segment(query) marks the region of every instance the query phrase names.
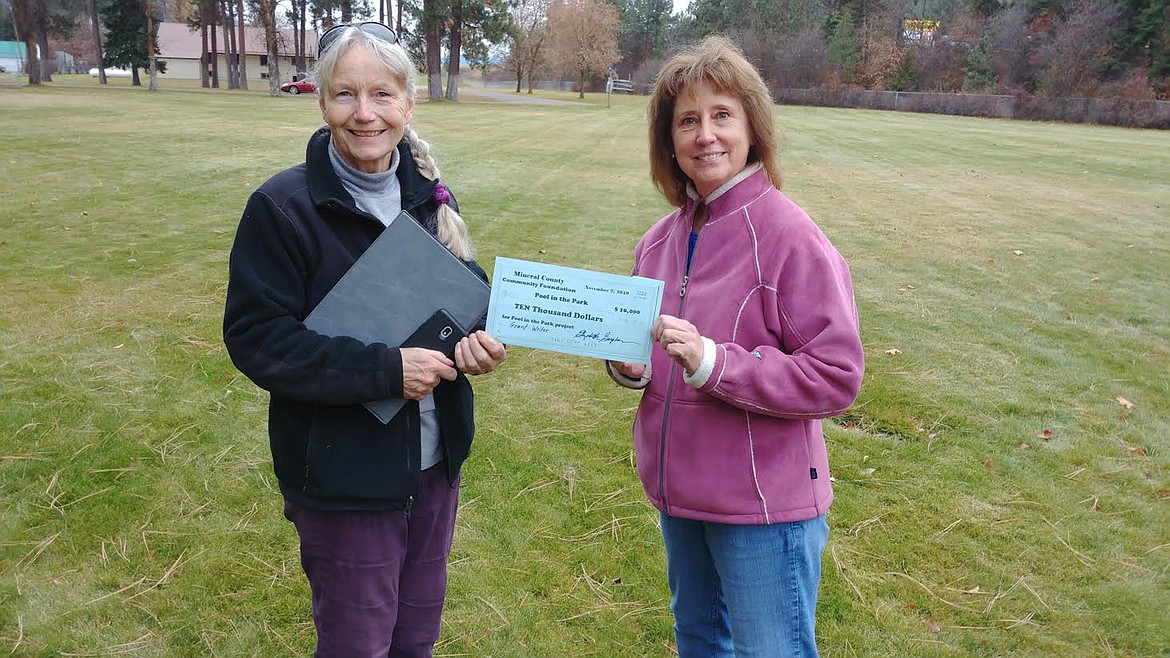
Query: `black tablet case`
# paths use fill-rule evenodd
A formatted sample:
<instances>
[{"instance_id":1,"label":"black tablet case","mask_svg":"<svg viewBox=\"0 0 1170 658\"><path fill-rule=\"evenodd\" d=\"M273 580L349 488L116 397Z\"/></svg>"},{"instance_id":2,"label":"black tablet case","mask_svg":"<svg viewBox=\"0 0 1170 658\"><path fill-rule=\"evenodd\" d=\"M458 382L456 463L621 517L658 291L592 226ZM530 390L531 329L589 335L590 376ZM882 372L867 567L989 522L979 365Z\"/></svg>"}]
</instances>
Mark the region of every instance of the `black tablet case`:
<instances>
[{"instance_id":1,"label":"black tablet case","mask_svg":"<svg viewBox=\"0 0 1170 658\"><path fill-rule=\"evenodd\" d=\"M408 213L402 212L380 235L345 274L304 321L306 327L328 336L349 336L368 344L379 343L397 348L439 309L445 309L462 327L473 328L486 314L490 293L489 285L464 263L449 251ZM385 424L405 406L405 398L396 398L365 403L366 407Z\"/></svg>"}]
</instances>

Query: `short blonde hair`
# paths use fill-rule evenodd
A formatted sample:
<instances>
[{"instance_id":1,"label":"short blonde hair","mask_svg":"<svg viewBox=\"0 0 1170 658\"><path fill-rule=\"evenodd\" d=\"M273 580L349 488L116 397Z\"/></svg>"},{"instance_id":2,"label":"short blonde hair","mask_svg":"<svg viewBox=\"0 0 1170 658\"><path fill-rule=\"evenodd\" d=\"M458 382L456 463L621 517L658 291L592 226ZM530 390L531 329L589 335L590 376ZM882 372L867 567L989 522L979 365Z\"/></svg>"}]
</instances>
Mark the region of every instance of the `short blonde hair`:
<instances>
[{"instance_id":1,"label":"short blonde hair","mask_svg":"<svg viewBox=\"0 0 1170 658\"><path fill-rule=\"evenodd\" d=\"M674 107L679 96L686 90L704 81L720 92L736 96L745 108L749 127L754 143L748 154L748 163L760 162L773 184L778 188L781 182L773 117L773 103L770 93L759 72L733 43L721 36L709 36L696 45L688 47L674 55L664 64L655 81L648 108L649 122L649 143L651 177L656 187L673 206L682 207L686 202L686 188L690 180L675 161L672 128Z\"/></svg>"}]
</instances>

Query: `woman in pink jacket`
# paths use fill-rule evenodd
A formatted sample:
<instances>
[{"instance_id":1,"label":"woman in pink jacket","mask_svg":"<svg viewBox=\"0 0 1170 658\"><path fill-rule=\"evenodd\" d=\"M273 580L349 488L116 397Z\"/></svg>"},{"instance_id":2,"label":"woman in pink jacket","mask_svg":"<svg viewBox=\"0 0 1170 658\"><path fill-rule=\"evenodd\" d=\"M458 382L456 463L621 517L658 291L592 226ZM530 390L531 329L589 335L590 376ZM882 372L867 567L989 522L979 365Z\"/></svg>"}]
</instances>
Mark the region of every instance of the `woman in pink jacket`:
<instances>
[{"instance_id":1,"label":"woman in pink jacket","mask_svg":"<svg viewBox=\"0 0 1170 658\"><path fill-rule=\"evenodd\" d=\"M847 410L857 395L863 375L863 355L850 274L846 262L808 215L781 193L770 95L760 75L727 40L714 36L670 59L659 74L649 106L651 173L657 188L677 209L656 223L637 244L633 274L665 281L662 312L651 332L658 345L649 365L607 362L610 375L622 385L644 389L633 429L639 475L650 500L660 511L679 656L815 656L814 624L821 555L829 534L824 514L833 500L821 420Z\"/></svg>"}]
</instances>

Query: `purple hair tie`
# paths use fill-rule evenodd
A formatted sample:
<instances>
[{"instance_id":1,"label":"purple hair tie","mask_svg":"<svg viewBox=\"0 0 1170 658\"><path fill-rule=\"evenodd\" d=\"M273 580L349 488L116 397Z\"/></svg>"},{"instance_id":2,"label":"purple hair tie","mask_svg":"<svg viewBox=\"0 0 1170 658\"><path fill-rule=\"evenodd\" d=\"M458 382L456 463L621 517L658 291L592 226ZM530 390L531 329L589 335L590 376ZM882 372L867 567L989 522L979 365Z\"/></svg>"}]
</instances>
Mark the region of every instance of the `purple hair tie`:
<instances>
[{"instance_id":1,"label":"purple hair tie","mask_svg":"<svg viewBox=\"0 0 1170 658\"><path fill-rule=\"evenodd\" d=\"M433 200L440 204L449 205L451 198L450 192L443 183L437 181L432 196Z\"/></svg>"}]
</instances>

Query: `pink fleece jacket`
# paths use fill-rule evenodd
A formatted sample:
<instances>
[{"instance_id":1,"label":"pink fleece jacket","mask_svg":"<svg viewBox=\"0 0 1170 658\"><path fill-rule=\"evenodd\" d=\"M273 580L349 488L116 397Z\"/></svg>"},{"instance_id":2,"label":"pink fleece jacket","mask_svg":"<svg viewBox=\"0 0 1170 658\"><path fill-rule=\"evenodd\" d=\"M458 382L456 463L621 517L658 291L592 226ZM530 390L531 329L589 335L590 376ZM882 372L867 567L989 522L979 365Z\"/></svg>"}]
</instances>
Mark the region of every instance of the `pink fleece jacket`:
<instances>
[{"instance_id":1,"label":"pink fleece jacket","mask_svg":"<svg viewBox=\"0 0 1170 658\"><path fill-rule=\"evenodd\" d=\"M634 432L638 472L651 503L672 516L725 523L752 524L805 520L825 513L833 498L821 419L842 413L854 402L862 381L864 360L850 274L845 261L809 216L772 185L762 168L754 164L707 197L708 220L701 230L688 274L686 270L688 240L699 198L658 221L636 245L634 274L665 281L662 312L687 319L698 328L706 346L703 365L690 377L660 349L653 350L649 379L635 419Z\"/></svg>"}]
</instances>

